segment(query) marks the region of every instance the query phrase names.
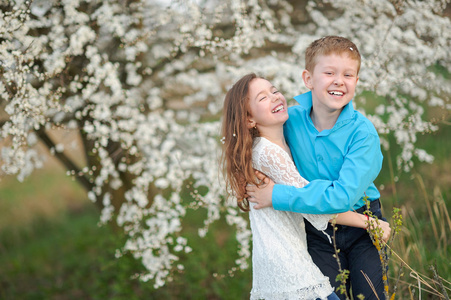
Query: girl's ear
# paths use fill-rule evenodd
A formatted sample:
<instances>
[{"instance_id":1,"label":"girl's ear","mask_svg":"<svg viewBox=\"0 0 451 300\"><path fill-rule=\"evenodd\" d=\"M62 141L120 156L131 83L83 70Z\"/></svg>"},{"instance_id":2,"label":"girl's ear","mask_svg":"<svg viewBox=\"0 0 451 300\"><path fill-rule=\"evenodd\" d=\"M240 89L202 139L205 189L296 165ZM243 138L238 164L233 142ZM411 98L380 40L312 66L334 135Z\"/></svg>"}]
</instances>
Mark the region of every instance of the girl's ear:
<instances>
[{"instance_id":1,"label":"girl's ear","mask_svg":"<svg viewBox=\"0 0 451 300\"><path fill-rule=\"evenodd\" d=\"M256 123L253 119L249 118L248 117L248 122L247 126L249 130L250 129L256 126Z\"/></svg>"},{"instance_id":2,"label":"girl's ear","mask_svg":"<svg viewBox=\"0 0 451 300\"><path fill-rule=\"evenodd\" d=\"M313 86L311 81L312 77L312 75L308 70L304 70L302 73L302 76L305 86L311 90L313 89Z\"/></svg>"}]
</instances>

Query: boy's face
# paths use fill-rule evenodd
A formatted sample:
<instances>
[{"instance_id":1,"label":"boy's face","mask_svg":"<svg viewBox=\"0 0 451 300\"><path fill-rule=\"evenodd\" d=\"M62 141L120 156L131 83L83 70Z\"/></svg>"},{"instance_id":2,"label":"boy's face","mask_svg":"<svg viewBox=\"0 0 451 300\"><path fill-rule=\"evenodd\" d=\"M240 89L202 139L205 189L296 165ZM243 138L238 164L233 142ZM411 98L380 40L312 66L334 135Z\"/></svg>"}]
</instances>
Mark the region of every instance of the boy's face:
<instances>
[{"instance_id":1,"label":"boy's face","mask_svg":"<svg viewBox=\"0 0 451 300\"><path fill-rule=\"evenodd\" d=\"M354 95L358 79L358 61L350 58L347 54L331 54L317 57L317 63L312 73L306 70L302 74L305 84L312 92L312 100L316 113L331 113L339 111L351 101Z\"/></svg>"}]
</instances>

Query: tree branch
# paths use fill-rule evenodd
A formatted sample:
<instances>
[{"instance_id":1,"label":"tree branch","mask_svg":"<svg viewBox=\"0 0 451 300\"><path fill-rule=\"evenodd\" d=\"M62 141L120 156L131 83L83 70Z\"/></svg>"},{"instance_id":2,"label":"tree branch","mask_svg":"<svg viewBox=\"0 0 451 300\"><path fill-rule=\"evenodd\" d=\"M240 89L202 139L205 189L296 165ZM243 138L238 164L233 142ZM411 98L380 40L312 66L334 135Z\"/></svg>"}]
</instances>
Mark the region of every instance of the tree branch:
<instances>
[{"instance_id":1,"label":"tree branch","mask_svg":"<svg viewBox=\"0 0 451 300\"><path fill-rule=\"evenodd\" d=\"M75 177L77 180L83 187L87 192L92 191L93 185L84 174L83 176L78 176L80 172L80 168L76 166L74 162L67 156L63 152L59 152L55 151L55 157L65 166L67 170L74 171L77 175ZM48 135L43 128L38 129L40 130L35 131L44 144L50 149L55 148L55 144Z\"/></svg>"}]
</instances>

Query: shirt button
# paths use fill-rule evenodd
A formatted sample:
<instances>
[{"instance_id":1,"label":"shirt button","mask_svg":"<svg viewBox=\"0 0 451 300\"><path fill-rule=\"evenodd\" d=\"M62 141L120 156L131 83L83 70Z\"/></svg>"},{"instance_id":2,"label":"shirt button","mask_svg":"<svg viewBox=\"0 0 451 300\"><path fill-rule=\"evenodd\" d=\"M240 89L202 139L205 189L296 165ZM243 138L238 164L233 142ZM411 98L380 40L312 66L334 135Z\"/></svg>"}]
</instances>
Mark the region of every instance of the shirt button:
<instances>
[{"instance_id":1,"label":"shirt button","mask_svg":"<svg viewBox=\"0 0 451 300\"><path fill-rule=\"evenodd\" d=\"M323 157L320 155L317 156L318 161L323 161Z\"/></svg>"}]
</instances>

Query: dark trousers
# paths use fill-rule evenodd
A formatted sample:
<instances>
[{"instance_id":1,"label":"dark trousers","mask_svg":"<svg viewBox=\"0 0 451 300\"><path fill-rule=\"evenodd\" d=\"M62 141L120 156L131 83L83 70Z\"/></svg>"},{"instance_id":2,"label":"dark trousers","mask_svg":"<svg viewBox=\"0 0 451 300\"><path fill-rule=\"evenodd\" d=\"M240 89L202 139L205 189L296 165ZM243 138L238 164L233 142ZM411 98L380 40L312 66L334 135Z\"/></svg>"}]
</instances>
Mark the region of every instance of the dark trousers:
<instances>
[{"instance_id":1,"label":"dark trousers","mask_svg":"<svg viewBox=\"0 0 451 300\"><path fill-rule=\"evenodd\" d=\"M379 299L384 300L384 286L382 278L382 267L378 252L366 230L348 226L336 225L337 229L335 236L337 248L340 249L339 258L342 270L346 269L350 271L347 285L348 296L351 288L354 299L357 299L357 295L362 294L365 296L365 300L376 299L377 298L363 274L367 274L378 295ZM335 288L342 284L336 281L336 277L339 273L337 259L333 256L335 252L333 244L323 232L317 230L305 219L305 225L307 234L308 248L310 254L314 262L318 266L325 276L329 277L331 285ZM379 200L375 200L370 202L370 209L379 219L383 219ZM329 224L326 232L332 239L333 235L332 224ZM336 291L340 299L346 299L344 294ZM365 206L356 211L362 213L366 210Z\"/></svg>"}]
</instances>

